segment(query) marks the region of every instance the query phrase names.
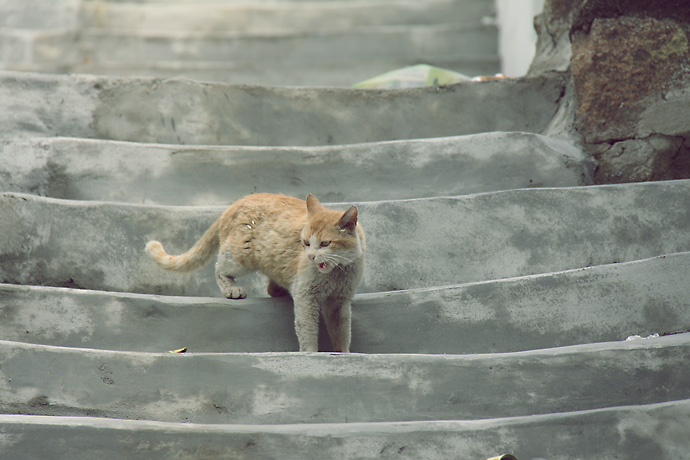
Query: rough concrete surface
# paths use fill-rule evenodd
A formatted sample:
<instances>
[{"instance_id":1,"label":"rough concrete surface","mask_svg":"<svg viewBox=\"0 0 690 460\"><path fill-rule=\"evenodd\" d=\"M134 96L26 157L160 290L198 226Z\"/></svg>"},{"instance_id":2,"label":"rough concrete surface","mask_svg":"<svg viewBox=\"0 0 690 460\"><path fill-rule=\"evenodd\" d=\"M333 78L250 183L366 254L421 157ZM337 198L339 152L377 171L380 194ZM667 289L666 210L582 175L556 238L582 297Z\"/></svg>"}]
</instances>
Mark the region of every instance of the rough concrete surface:
<instances>
[{"instance_id":1,"label":"rough concrete surface","mask_svg":"<svg viewBox=\"0 0 690 460\"><path fill-rule=\"evenodd\" d=\"M367 266L360 292L386 291L454 284L534 274L602 264L628 261L690 250L690 211L676 204L685 200L690 189L690 180L613 186L518 190L452 197L358 203L361 223L368 234ZM170 253L181 253L190 248L224 209L215 207L166 207L58 200L19 194L6 193L0 196L0 217L4 231L0 235L0 254L7 263L0 267L0 282L30 284L172 295L219 296L213 273L213 263L201 271L181 275L160 270L142 250L150 239L162 241ZM250 275L245 283L253 296L264 296L265 279Z\"/></svg>"},{"instance_id":2,"label":"rough concrete surface","mask_svg":"<svg viewBox=\"0 0 690 460\"><path fill-rule=\"evenodd\" d=\"M0 0L0 67L10 60L29 70L102 69L109 77L0 72L0 351L0 457L11 459L205 459L363 458L485 459L505 452L530 459L683 458L690 449L689 293L689 180L590 187L605 172L623 182L652 169L648 178L675 178L687 154L686 88L671 77L644 107L633 130L645 138L611 139L593 146L586 140L631 127L603 130L589 123L621 120L603 115L576 127L583 88L593 91L589 101L607 108L606 86L573 80L571 38L601 45L602 25L625 34L624 23L667 46L616 63L651 62L649 76L664 75L664 58L682 57L686 7L673 2L546 0L537 59L531 77L392 91L252 86L208 83L219 77L253 82L343 79L423 53L435 64L464 62L479 66L496 63L489 0L300 2L70 0L42 8L38 1ZM210 267L185 276L162 272L142 252L146 241L159 238L173 254L189 248L229 202L254 191L279 191L302 197L312 191L336 208L357 204L369 242L366 278L354 300L352 355L334 354L323 332L319 353L297 354L290 299L267 298L262 277L247 278L251 298L235 302L220 298ZM228 18L256 29L243 35L204 18ZM154 70L166 78L114 78L119 72L140 75ZM299 10L318 15L330 11L333 22L309 21ZM343 29L360 14L367 17L353 36ZM301 16L288 31L269 18L288 19ZM207 83L166 76L191 74ZM211 34L192 30L200 20ZM281 33L258 36L261 26ZM304 31L308 21L322 31ZM341 53L361 49L360 58ZM668 33L652 29L668 23ZM441 36L450 43L429 44Z\"/></svg>"},{"instance_id":3,"label":"rough concrete surface","mask_svg":"<svg viewBox=\"0 0 690 460\"><path fill-rule=\"evenodd\" d=\"M182 1L152 2L104 2L91 0L81 3L85 15L84 20L89 27L120 32L124 30L150 34L155 33L173 32L182 30L209 33L248 32L267 35L278 32L295 32L312 33L316 31L343 30L366 26L395 26L445 23L452 16L454 24L468 26L478 23L483 16L495 14L495 6L491 1L426 0L424 7L412 2L396 0L369 2L355 1L333 2L309 2L297 1L275 2L257 2L250 4L234 1L205 2L204 8L198 8L198 2Z\"/></svg>"},{"instance_id":4,"label":"rough concrete surface","mask_svg":"<svg viewBox=\"0 0 690 460\"><path fill-rule=\"evenodd\" d=\"M539 275L453 286L358 295L353 302L353 351L364 353L494 353L619 340L635 335L642 337L690 329L690 313L687 308L686 280L690 275L690 253L680 253L638 261ZM70 347L127 351L160 352L186 347L193 353L295 351L297 346L293 325L292 301L288 299L251 298L237 301L214 298L170 297L4 284L0 286L0 295L4 298L0 311L0 337L12 341ZM331 345L325 334L321 334L320 350L330 350Z\"/></svg>"},{"instance_id":5,"label":"rough concrete surface","mask_svg":"<svg viewBox=\"0 0 690 460\"><path fill-rule=\"evenodd\" d=\"M444 460L450 458L479 459L502 452L512 452L519 458L552 458L565 459L588 458L683 458L690 413L690 400L669 403L631 406L556 414L483 420L459 421L272 425L218 425L65 417L22 416L0 415L5 441L0 443L0 453L8 453L18 460L33 460L50 451L57 458L77 460L97 458L105 460L120 459L122 452L127 452L130 459L171 458L181 459L234 458L240 459L271 458L302 460L307 458L410 459ZM65 433L69 433L71 442L64 442Z\"/></svg>"},{"instance_id":6,"label":"rough concrete surface","mask_svg":"<svg viewBox=\"0 0 690 460\"><path fill-rule=\"evenodd\" d=\"M89 416L200 423L345 423L352 422L474 419L543 414L640 404L649 404L690 398L690 367L683 365L690 350L690 332L659 338L590 344L520 352L469 355L285 353L212 354L139 353L55 347L2 341L0 345L2 393L0 411L9 414ZM495 396L498 391L502 396L498 402Z\"/></svg>"},{"instance_id":7,"label":"rough concrete surface","mask_svg":"<svg viewBox=\"0 0 690 460\"><path fill-rule=\"evenodd\" d=\"M287 88L203 83L180 79L121 79L87 76L63 76L0 72L0 98L5 108L0 114L0 135L10 138L17 135L95 138L149 143L274 146L309 146L453 136L493 131L520 131L538 133L544 129L555 112L565 84L559 75L532 78L460 83L447 86L395 91L387 90L358 90L343 88Z\"/></svg>"},{"instance_id":8,"label":"rough concrete surface","mask_svg":"<svg viewBox=\"0 0 690 460\"><path fill-rule=\"evenodd\" d=\"M72 138L35 138L6 143L3 147L4 160L0 166L0 189L74 200L94 200L173 205L227 205L242 196L259 191L301 196L313 193L323 201L365 201L373 196L383 199L394 199L453 195L533 187L586 185L590 183L594 165L585 159L579 148L565 141L524 132L493 132L465 136L318 147L298 147L188 146L132 143Z\"/></svg>"},{"instance_id":9,"label":"rough concrete surface","mask_svg":"<svg viewBox=\"0 0 690 460\"><path fill-rule=\"evenodd\" d=\"M178 68L176 74L188 77L198 75L198 70L214 70L211 80L268 85L311 86L315 84L319 86L348 86L376 75L405 66L412 62L426 62L454 69L472 76L498 73L500 69L496 28L492 25L483 25L478 21L470 26L456 23L428 25L398 26L362 26L347 30L331 29L308 33L300 32L274 32L270 37L266 34L239 34L232 32L181 33L177 32L136 34L131 31L114 31L88 30L83 33L81 52L86 58L72 67L75 72L128 76L146 75L150 76L169 75L171 68ZM194 52L194 59L186 58Z\"/></svg>"},{"instance_id":10,"label":"rough concrete surface","mask_svg":"<svg viewBox=\"0 0 690 460\"><path fill-rule=\"evenodd\" d=\"M0 67L8 70L119 75L180 76L202 80L269 85L346 86L378 74L421 61L450 68L468 75L492 75L500 70L495 4L489 0L427 0L422 5L406 0L318 2L284 1L261 2L205 1L145 1L129 2L93 0L71 0L48 6L39 1L3 0L0 4L0 39L3 43Z\"/></svg>"}]
</instances>

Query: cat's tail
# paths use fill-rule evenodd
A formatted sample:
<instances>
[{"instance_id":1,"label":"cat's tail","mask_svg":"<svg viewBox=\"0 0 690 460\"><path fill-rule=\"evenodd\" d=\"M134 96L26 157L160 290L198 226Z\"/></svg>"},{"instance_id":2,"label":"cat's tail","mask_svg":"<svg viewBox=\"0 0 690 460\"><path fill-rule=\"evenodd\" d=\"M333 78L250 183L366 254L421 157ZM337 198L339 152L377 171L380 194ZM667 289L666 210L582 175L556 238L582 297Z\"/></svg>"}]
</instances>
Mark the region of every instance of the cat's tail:
<instances>
[{"instance_id":1,"label":"cat's tail","mask_svg":"<svg viewBox=\"0 0 690 460\"><path fill-rule=\"evenodd\" d=\"M149 241L146 246L145 250L148 255L153 258L159 267L168 270L182 272L187 272L199 269L208 263L209 260L218 252L219 246L219 238L220 218L205 232L201 239L196 242L193 247L184 253L176 256L167 254L162 244L158 241Z\"/></svg>"}]
</instances>

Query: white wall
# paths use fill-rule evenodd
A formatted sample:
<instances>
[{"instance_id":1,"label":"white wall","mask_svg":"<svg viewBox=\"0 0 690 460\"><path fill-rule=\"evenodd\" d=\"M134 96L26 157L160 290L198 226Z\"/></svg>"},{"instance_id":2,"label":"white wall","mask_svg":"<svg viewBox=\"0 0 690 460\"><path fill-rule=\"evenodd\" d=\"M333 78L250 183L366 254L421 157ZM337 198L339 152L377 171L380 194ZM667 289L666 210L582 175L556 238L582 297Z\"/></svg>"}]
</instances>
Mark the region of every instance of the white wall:
<instances>
[{"instance_id":1,"label":"white wall","mask_svg":"<svg viewBox=\"0 0 690 460\"><path fill-rule=\"evenodd\" d=\"M526 74L534 56L537 36L533 26L534 16L540 14L543 8L544 0L496 0L499 30L499 52L502 62L502 72L507 76L521 76Z\"/></svg>"}]
</instances>

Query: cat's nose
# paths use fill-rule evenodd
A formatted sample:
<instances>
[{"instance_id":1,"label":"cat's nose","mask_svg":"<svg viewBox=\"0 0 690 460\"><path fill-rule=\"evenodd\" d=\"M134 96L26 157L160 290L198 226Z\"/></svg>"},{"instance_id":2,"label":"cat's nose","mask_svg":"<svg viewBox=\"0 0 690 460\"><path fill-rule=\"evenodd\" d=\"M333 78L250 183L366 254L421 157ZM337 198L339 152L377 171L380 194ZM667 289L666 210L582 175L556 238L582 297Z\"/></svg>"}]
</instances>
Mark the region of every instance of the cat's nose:
<instances>
[{"instance_id":1,"label":"cat's nose","mask_svg":"<svg viewBox=\"0 0 690 460\"><path fill-rule=\"evenodd\" d=\"M313 254L308 254L307 256L309 260L313 261L315 259L315 255Z\"/></svg>"}]
</instances>

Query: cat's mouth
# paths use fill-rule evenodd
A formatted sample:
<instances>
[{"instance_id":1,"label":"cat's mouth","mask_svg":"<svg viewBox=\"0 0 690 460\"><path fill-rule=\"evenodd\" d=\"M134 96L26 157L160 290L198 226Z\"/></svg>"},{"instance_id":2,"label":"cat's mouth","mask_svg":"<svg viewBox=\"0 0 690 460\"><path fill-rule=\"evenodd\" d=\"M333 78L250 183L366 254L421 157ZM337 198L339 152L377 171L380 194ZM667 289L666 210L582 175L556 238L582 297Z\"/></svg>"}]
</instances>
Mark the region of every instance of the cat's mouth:
<instances>
[{"instance_id":1,"label":"cat's mouth","mask_svg":"<svg viewBox=\"0 0 690 460\"><path fill-rule=\"evenodd\" d=\"M318 270L324 273L329 272L331 268L330 264L327 262L321 262L317 264Z\"/></svg>"}]
</instances>

